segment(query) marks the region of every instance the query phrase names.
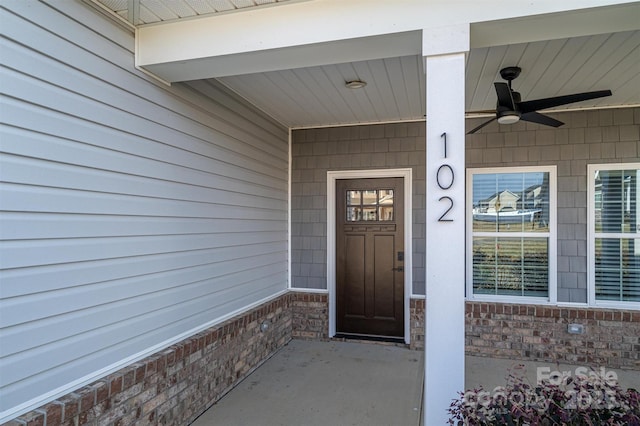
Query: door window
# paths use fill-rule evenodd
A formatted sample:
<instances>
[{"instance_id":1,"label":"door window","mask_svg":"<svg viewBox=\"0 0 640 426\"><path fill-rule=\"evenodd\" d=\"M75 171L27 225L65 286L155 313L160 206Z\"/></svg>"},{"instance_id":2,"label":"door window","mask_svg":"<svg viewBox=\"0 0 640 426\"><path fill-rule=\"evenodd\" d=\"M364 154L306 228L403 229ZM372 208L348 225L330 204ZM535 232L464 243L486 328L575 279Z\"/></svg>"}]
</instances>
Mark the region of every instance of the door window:
<instances>
[{"instance_id":1,"label":"door window","mask_svg":"<svg viewBox=\"0 0 640 426\"><path fill-rule=\"evenodd\" d=\"M376 189L372 190L368 190L350 190L346 191L346 222L357 222L364 221L368 222L377 221L394 221L394 189Z\"/></svg>"}]
</instances>

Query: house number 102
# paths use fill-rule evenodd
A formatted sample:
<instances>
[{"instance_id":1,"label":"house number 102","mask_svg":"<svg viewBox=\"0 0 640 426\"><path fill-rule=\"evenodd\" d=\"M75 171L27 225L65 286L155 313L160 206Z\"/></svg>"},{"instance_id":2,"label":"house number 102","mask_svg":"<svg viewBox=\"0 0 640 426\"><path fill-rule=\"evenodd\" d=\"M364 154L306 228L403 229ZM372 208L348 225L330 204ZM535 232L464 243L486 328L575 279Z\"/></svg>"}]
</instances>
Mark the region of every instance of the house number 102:
<instances>
[{"instance_id":1,"label":"house number 102","mask_svg":"<svg viewBox=\"0 0 640 426\"><path fill-rule=\"evenodd\" d=\"M449 164L442 164L438 169L436 175L436 182L440 189L444 190L448 190L452 187L455 177L453 169ZM439 202L444 202L448 204L444 212L437 221L441 222L453 222L453 219L447 217L454 205L454 202L452 198L448 196L443 196L439 198ZM441 135L443 139L444 151L444 158L447 159L447 135L446 132Z\"/></svg>"}]
</instances>

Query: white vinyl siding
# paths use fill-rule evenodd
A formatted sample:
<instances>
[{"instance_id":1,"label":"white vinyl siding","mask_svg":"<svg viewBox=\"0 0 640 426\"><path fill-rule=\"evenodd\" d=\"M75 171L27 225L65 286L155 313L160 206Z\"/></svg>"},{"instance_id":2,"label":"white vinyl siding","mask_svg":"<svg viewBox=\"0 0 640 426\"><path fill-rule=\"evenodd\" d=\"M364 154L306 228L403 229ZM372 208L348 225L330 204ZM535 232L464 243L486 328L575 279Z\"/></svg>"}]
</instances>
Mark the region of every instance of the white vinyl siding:
<instances>
[{"instance_id":1,"label":"white vinyl siding","mask_svg":"<svg viewBox=\"0 0 640 426\"><path fill-rule=\"evenodd\" d=\"M133 34L81 2L44 2L20 0L0 4L2 64L0 79L2 98L0 153L0 340L0 420L88 382L286 290L287 286L287 206L288 130L247 105L223 86L214 82L178 83L169 88L133 68Z\"/></svg>"}]
</instances>

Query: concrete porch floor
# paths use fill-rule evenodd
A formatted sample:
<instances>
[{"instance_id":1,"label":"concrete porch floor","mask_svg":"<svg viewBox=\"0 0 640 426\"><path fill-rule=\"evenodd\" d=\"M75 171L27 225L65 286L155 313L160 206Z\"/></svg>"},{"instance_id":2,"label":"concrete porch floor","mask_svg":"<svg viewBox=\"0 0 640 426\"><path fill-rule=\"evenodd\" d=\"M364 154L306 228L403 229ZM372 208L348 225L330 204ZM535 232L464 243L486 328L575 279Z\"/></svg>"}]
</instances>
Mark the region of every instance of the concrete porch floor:
<instances>
[{"instance_id":1,"label":"concrete porch floor","mask_svg":"<svg viewBox=\"0 0 640 426\"><path fill-rule=\"evenodd\" d=\"M331 341L327 342L293 340L257 369L194 422L194 426L258 426L294 425L323 426L360 425L375 426L379 425L412 426L420 425L421 418L424 360L422 351L413 351L403 347L373 343ZM535 384L538 367L548 367L550 371L565 371L574 374L577 366L466 356L465 389L471 389L480 385L488 391L505 384L508 370L523 364L529 381ZM640 389L640 371L614 369L621 386Z\"/></svg>"}]
</instances>

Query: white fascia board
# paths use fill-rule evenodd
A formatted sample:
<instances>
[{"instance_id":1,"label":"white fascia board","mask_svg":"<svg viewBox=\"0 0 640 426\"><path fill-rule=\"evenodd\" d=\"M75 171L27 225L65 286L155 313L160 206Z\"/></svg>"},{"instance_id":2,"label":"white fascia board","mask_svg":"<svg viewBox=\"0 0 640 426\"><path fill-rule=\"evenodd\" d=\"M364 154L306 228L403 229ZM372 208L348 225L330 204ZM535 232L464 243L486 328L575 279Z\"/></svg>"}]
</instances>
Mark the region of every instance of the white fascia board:
<instances>
[{"instance_id":1,"label":"white fascia board","mask_svg":"<svg viewBox=\"0 0 640 426\"><path fill-rule=\"evenodd\" d=\"M510 0L485 0L481 2L471 2L467 0L405 0L401 1L377 0L310 0L308 1L286 3L277 7L255 8L240 12L208 16L195 19L185 19L140 27L137 31L136 64L170 81L243 74L260 71L265 57L257 54L277 54L279 62L274 61L264 70L270 70L279 63L279 69L345 62L343 49L325 48L349 40L366 40L372 38L381 43L387 36L461 24L470 24L630 3L630 1L596 0L532 0L525 2L514 2ZM230 64L216 72L203 70L212 64L207 58L223 59ZM314 46L319 50L312 55L307 50L302 56L300 48ZM418 38L408 50L420 49L422 42ZM190 70L184 65L193 60L200 60L200 64L194 64ZM181 76L181 69L193 76L188 78ZM387 50L387 57L402 56ZM362 52L358 60L371 59Z\"/></svg>"},{"instance_id":2,"label":"white fascia board","mask_svg":"<svg viewBox=\"0 0 640 426\"><path fill-rule=\"evenodd\" d=\"M478 48L565 38L636 30L640 29L640 1L621 5L557 13L478 23L471 25L471 48Z\"/></svg>"},{"instance_id":3,"label":"white fascia board","mask_svg":"<svg viewBox=\"0 0 640 426\"><path fill-rule=\"evenodd\" d=\"M142 65L138 64L153 73L169 81L182 81L265 72L347 62L371 60L403 56L419 55L421 35L420 31L413 31L372 37L348 39L316 44L291 46L287 48L282 48L217 56L206 56L191 59Z\"/></svg>"}]
</instances>

